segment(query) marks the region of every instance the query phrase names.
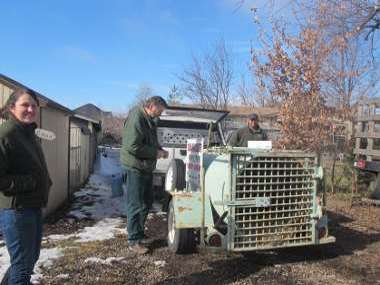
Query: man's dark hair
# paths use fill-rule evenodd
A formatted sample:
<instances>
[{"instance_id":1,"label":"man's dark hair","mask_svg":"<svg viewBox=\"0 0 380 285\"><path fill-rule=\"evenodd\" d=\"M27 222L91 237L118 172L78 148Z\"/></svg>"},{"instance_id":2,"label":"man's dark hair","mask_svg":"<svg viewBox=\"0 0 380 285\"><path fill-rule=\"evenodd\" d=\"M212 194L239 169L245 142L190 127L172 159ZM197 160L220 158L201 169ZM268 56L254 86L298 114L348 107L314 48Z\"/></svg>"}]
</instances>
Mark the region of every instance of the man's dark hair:
<instances>
[{"instance_id":1,"label":"man's dark hair","mask_svg":"<svg viewBox=\"0 0 380 285\"><path fill-rule=\"evenodd\" d=\"M161 107L167 108L168 106L166 102L162 97L158 96L154 96L149 98L148 98L143 105L144 107L148 107L153 104L154 105L159 106L163 106Z\"/></svg>"},{"instance_id":2,"label":"man's dark hair","mask_svg":"<svg viewBox=\"0 0 380 285\"><path fill-rule=\"evenodd\" d=\"M259 118L258 114L254 113L252 113L246 117L250 120L254 120L258 121L259 119Z\"/></svg>"}]
</instances>

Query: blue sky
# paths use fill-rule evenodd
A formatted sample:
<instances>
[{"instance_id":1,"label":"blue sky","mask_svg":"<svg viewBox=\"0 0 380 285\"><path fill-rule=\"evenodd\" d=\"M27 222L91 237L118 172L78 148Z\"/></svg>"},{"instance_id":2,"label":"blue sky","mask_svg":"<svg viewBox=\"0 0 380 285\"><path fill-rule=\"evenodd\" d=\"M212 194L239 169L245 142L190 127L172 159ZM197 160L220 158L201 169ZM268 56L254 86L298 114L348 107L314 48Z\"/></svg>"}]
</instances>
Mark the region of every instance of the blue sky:
<instances>
[{"instance_id":1,"label":"blue sky","mask_svg":"<svg viewBox=\"0 0 380 285\"><path fill-rule=\"evenodd\" d=\"M242 73L248 76L247 66L250 59L249 48L257 33L249 7L253 5L260 7L260 1L246 1L240 9L235 9L240 0L106 0L36 0L32 1L8 0L1 3L1 15L0 72L30 87L61 104L70 108L74 108L86 103L93 103L106 110L124 112L132 102L140 84L149 84L157 94L166 97L171 86L178 83L177 74L190 64L192 54L199 55L211 50L215 42L223 38L232 55L235 79L239 79Z\"/></svg>"}]
</instances>

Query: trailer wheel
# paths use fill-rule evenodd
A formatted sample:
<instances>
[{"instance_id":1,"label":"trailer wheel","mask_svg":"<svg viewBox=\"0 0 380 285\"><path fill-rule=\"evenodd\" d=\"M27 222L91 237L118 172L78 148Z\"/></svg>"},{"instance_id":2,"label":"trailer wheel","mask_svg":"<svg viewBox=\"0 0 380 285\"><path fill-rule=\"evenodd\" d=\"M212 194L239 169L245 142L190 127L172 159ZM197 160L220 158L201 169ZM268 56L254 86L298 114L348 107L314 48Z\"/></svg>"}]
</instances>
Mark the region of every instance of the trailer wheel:
<instances>
[{"instance_id":1,"label":"trailer wheel","mask_svg":"<svg viewBox=\"0 0 380 285\"><path fill-rule=\"evenodd\" d=\"M196 242L196 237L193 229L176 229L175 225L175 221L174 208L173 201L170 201L168 215L168 233L167 240L169 249L175 253L182 254L195 252Z\"/></svg>"},{"instance_id":2,"label":"trailer wheel","mask_svg":"<svg viewBox=\"0 0 380 285\"><path fill-rule=\"evenodd\" d=\"M181 190L185 189L186 185L185 176L185 166L184 162L180 159L173 159L170 163L169 167L166 174L165 181L165 190L170 192L176 190L174 189Z\"/></svg>"}]
</instances>

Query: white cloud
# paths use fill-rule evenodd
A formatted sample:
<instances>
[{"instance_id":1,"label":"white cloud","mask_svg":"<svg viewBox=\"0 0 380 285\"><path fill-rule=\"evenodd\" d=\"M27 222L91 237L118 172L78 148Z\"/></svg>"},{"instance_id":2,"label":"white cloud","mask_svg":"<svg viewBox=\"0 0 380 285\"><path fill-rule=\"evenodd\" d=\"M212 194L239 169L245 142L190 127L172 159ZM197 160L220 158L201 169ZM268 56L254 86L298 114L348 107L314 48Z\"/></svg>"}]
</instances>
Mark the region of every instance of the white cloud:
<instances>
[{"instance_id":1,"label":"white cloud","mask_svg":"<svg viewBox=\"0 0 380 285\"><path fill-rule=\"evenodd\" d=\"M126 17L122 19L121 18L120 23L121 27L129 34L144 34L150 31L149 30L147 23L142 20L142 18L136 17Z\"/></svg>"},{"instance_id":2,"label":"white cloud","mask_svg":"<svg viewBox=\"0 0 380 285\"><path fill-rule=\"evenodd\" d=\"M163 64L162 63L161 68L167 72L172 72L176 71L177 68L178 70L179 65L174 63L165 63L167 64Z\"/></svg>"},{"instance_id":3,"label":"white cloud","mask_svg":"<svg viewBox=\"0 0 380 285\"><path fill-rule=\"evenodd\" d=\"M166 24L168 24L174 26L178 26L180 25L180 21L179 19L172 11L168 10L164 10L159 13L159 17L160 21Z\"/></svg>"},{"instance_id":4,"label":"white cloud","mask_svg":"<svg viewBox=\"0 0 380 285\"><path fill-rule=\"evenodd\" d=\"M65 46L60 50L63 54L71 59L75 60L79 60L85 62L92 63L96 62L96 58L94 54L89 51L79 47L68 45L66 46Z\"/></svg>"},{"instance_id":5,"label":"white cloud","mask_svg":"<svg viewBox=\"0 0 380 285\"><path fill-rule=\"evenodd\" d=\"M202 32L212 34L220 34L221 32L221 30L217 28L212 27L208 27L203 29L202 28Z\"/></svg>"},{"instance_id":6,"label":"white cloud","mask_svg":"<svg viewBox=\"0 0 380 285\"><path fill-rule=\"evenodd\" d=\"M233 41L232 43L231 41L232 51L234 53L242 53L249 54L251 50L251 42L249 41Z\"/></svg>"},{"instance_id":7,"label":"white cloud","mask_svg":"<svg viewBox=\"0 0 380 285\"><path fill-rule=\"evenodd\" d=\"M115 79L117 80L109 80L105 82L105 84L113 86L113 87L124 88L128 89L130 91L135 91L138 89L139 85L135 83L129 81L123 80L119 80Z\"/></svg>"}]
</instances>

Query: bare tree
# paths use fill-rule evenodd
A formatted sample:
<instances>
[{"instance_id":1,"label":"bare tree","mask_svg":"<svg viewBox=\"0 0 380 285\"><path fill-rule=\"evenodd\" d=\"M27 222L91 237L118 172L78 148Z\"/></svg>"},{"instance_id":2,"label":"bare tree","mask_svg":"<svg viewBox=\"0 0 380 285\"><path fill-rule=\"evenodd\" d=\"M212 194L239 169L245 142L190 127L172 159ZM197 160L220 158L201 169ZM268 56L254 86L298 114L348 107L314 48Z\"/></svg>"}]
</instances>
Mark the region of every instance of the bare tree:
<instances>
[{"instance_id":1,"label":"bare tree","mask_svg":"<svg viewBox=\"0 0 380 285\"><path fill-rule=\"evenodd\" d=\"M378 0L377 0L375 4L375 1L354 1L354 3L362 9L365 13L364 19L359 19L358 24L356 27L356 33L366 33L365 38L367 39L371 38L372 43L374 40L375 32L380 29L380 16L379 18L380 10L380 1Z\"/></svg>"},{"instance_id":2,"label":"bare tree","mask_svg":"<svg viewBox=\"0 0 380 285\"><path fill-rule=\"evenodd\" d=\"M252 107L252 108L256 107L273 106L276 104L271 104L267 99L264 92L258 88L255 86L254 82L250 83L247 83L245 77L242 75L236 91L236 96L239 100L241 105L246 106Z\"/></svg>"},{"instance_id":3,"label":"bare tree","mask_svg":"<svg viewBox=\"0 0 380 285\"><path fill-rule=\"evenodd\" d=\"M230 101L230 90L232 82L233 73L231 59L226 47L224 40L222 40L215 44L213 52L205 55L201 59L193 56L191 65L184 70L182 74L178 76L183 86L184 96L188 98L193 102L202 106L203 107L213 109L226 109Z\"/></svg>"},{"instance_id":4,"label":"bare tree","mask_svg":"<svg viewBox=\"0 0 380 285\"><path fill-rule=\"evenodd\" d=\"M168 103L171 105L176 105L180 103L183 97L179 88L175 85L173 85L170 90L169 92L168 99Z\"/></svg>"},{"instance_id":5,"label":"bare tree","mask_svg":"<svg viewBox=\"0 0 380 285\"><path fill-rule=\"evenodd\" d=\"M241 78L240 82L238 86L237 93L238 98L239 98L242 105L251 107L255 107L257 105L261 105L256 103L254 92L252 86L248 86L247 84L244 76L241 76Z\"/></svg>"},{"instance_id":6,"label":"bare tree","mask_svg":"<svg viewBox=\"0 0 380 285\"><path fill-rule=\"evenodd\" d=\"M102 130L103 128L103 140L107 142L104 143L110 143L112 142L117 144L121 144L122 138L122 130L124 125L125 117L126 119L126 114L111 114L110 116L106 116L103 121Z\"/></svg>"},{"instance_id":7,"label":"bare tree","mask_svg":"<svg viewBox=\"0 0 380 285\"><path fill-rule=\"evenodd\" d=\"M359 25L367 15L367 11L371 5L371 1L363 0L351 1L353 0L320 0L311 2L315 4L309 11L313 13L311 18L315 26L322 29L325 42L335 47L326 59L325 69L324 72L328 75L322 89L333 105L340 109L350 108L352 102L360 96L371 97L375 90L380 78L380 71L375 60L371 60L373 49L372 43L366 40L363 34L359 35L356 30Z\"/></svg>"},{"instance_id":8,"label":"bare tree","mask_svg":"<svg viewBox=\"0 0 380 285\"><path fill-rule=\"evenodd\" d=\"M146 100L150 97L154 96L154 90L149 83L141 83L138 89L134 100L132 103L130 108L131 108L135 106L140 105Z\"/></svg>"}]
</instances>

